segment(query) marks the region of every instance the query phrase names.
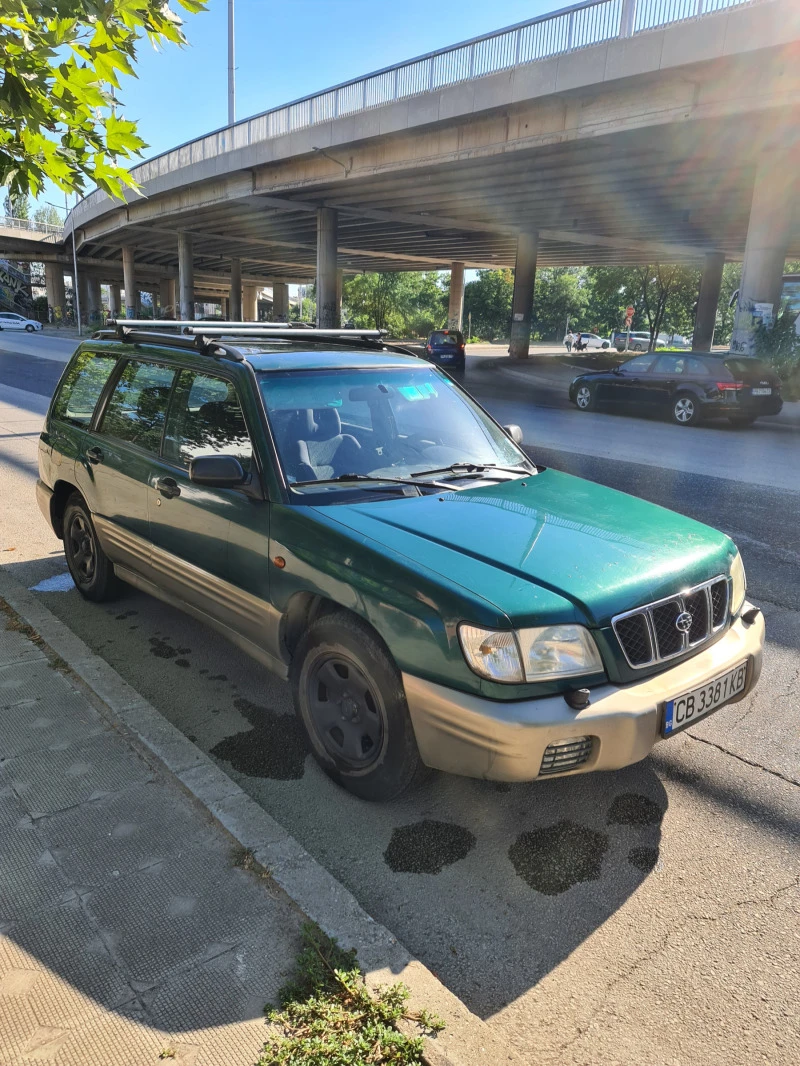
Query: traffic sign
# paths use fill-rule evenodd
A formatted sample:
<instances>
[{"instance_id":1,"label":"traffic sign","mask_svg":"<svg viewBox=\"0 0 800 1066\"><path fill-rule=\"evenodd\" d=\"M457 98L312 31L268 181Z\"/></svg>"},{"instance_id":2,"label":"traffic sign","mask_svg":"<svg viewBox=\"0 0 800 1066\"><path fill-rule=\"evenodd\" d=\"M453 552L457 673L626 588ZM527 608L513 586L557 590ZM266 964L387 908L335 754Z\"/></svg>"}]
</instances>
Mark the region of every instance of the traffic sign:
<instances>
[{"instance_id":1,"label":"traffic sign","mask_svg":"<svg viewBox=\"0 0 800 1066\"><path fill-rule=\"evenodd\" d=\"M632 316L627 316L624 323L626 329L629 329L632 324Z\"/></svg>"},{"instance_id":2,"label":"traffic sign","mask_svg":"<svg viewBox=\"0 0 800 1066\"><path fill-rule=\"evenodd\" d=\"M635 308L630 305L626 309L626 318L632 319L635 313Z\"/></svg>"}]
</instances>

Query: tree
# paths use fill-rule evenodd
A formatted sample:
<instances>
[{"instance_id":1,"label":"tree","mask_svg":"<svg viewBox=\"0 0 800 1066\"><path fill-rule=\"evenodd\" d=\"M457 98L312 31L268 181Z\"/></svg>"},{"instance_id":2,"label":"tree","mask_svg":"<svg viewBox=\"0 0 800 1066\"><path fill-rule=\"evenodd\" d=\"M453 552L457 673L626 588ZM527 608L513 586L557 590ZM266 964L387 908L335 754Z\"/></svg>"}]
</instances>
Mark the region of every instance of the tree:
<instances>
[{"instance_id":1,"label":"tree","mask_svg":"<svg viewBox=\"0 0 800 1066\"><path fill-rule=\"evenodd\" d=\"M513 289L513 273L508 268L498 270L479 270L477 279L467 284L465 288L464 305L464 318L472 314L472 333L482 339L490 340L497 336L505 337L509 335Z\"/></svg>"},{"instance_id":2,"label":"tree","mask_svg":"<svg viewBox=\"0 0 800 1066\"><path fill-rule=\"evenodd\" d=\"M386 329L395 335L425 335L442 324L446 316L446 289L438 271L423 272L365 273L344 280L343 285L343 304L346 310L346 317L352 319L357 327Z\"/></svg>"},{"instance_id":3,"label":"tree","mask_svg":"<svg viewBox=\"0 0 800 1066\"><path fill-rule=\"evenodd\" d=\"M24 194L7 192L4 201L4 212L7 217L11 217L26 220L30 217L30 204L28 196Z\"/></svg>"},{"instance_id":4,"label":"tree","mask_svg":"<svg viewBox=\"0 0 800 1066\"><path fill-rule=\"evenodd\" d=\"M0 54L3 60L0 88L0 183L10 186L12 194L38 194L47 178L65 191L82 191L92 182L112 195L121 197L124 187L137 187L121 161L129 160L147 146L137 133L135 123L115 114L120 74L134 75L137 44L144 33L155 47L164 42L186 44L181 20L165 0L0 0ZM175 0L180 7L191 14L205 9L205 0Z\"/></svg>"},{"instance_id":5,"label":"tree","mask_svg":"<svg viewBox=\"0 0 800 1066\"><path fill-rule=\"evenodd\" d=\"M533 315L532 326L535 334L541 339L562 338L566 331L567 317L578 327L585 314L588 303L588 293L584 271L580 268L562 268L545 268L537 271L533 303Z\"/></svg>"},{"instance_id":6,"label":"tree","mask_svg":"<svg viewBox=\"0 0 800 1066\"><path fill-rule=\"evenodd\" d=\"M38 223L57 226L63 224L64 220L61 213L52 205L46 204L38 207L34 210L33 220Z\"/></svg>"},{"instance_id":7,"label":"tree","mask_svg":"<svg viewBox=\"0 0 800 1066\"><path fill-rule=\"evenodd\" d=\"M633 325L634 330L645 330L650 333L650 348L661 331L690 333L694 319L694 311L699 291L699 271L680 265L665 265L657 263L634 267L609 267L587 268L586 274L590 288L589 313L592 320L602 324L603 331L622 327L625 306L632 305L636 310Z\"/></svg>"}]
</instances>

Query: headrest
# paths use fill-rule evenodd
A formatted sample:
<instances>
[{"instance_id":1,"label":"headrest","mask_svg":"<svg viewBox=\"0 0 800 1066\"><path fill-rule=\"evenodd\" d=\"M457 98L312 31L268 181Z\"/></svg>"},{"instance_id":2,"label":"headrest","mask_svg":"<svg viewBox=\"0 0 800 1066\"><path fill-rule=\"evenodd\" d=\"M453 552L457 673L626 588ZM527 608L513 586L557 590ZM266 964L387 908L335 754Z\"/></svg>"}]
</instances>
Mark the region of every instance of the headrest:
<instances>
[{"instance_id":1,"label":"headrest","mask_svg":"<svg viewBox=\"0 0 800 1066\"><path fill-rule=\"evenodd\" d=\"M316 432L316 436L321 439L327 439L341 435L341 420L337 409L329 407L313 410L314 421L317 427Z\"/></svg>"}]
</instances>

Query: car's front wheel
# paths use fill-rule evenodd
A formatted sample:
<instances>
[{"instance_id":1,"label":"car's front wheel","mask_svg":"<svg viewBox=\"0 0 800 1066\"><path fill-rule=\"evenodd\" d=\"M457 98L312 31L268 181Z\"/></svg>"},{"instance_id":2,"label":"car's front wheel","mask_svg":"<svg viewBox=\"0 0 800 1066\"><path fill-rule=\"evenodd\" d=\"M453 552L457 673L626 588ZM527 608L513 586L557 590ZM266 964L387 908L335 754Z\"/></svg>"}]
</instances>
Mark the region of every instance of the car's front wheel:
<instances>
[{"instance_id":1,"label":"car's front wheel","mask_svg":"<svg viewBox=\"0 0 800 1066\"><path fill-rule=\"evenodd\" d=\"M683 426L696 425L700 420L700 410L699 405L695 397L687 393L681 393L674 398L672 404L672 417L674 422Z\"/></svg>"},{"instance_id":2,"label":"car's front wheel","mask_svg":"<svg viewBox=\"0 0 800 1066\"><path fill-rule=\"evenodd\" d=\"M118 583L113 566L100 545L88 507L80 493L74 492L67 501L63 518L64 549L69 571L79 591L86 599L97 602L113 599L118 591Z\"/></svg>"},{"instance_id":3,"label":"car's front wheel","mask_svg":"<svg viewBox=\"0 0 800 1066\"><path fill-rule=\"evenodd\" d=\"M27 332L31 333L35 331L35 327L31 324L27 324L25 327L26 332Z\"/></svg>"},{"instance_id":4,"label":"car's front wheel","mask_svg":"<svg viewBox=\"0 0 800 1066\"><path fill-rule=\"evenodd\" d=\"M314 756L324 771L336 782L355 795L366 800L391 800L407 790L424 771L411 723L400 673L377 636L355 616L341 610L320 617L309 625L292 659L291 677L295 709L309 739Z\"/></svg>"},{"instance_id":5,"label":"car's front wheel","mask_svg":"<svg viewBox=\"0 0 800 1066\"><path fill-rule=\"evenodd\" d=\"M575 396L575 402L578 408L583 411L590 411L594 409L596 405L596 399L595 392L591 385L585 384L581 384L577 389Z\"/></svg>"}]
</instances>

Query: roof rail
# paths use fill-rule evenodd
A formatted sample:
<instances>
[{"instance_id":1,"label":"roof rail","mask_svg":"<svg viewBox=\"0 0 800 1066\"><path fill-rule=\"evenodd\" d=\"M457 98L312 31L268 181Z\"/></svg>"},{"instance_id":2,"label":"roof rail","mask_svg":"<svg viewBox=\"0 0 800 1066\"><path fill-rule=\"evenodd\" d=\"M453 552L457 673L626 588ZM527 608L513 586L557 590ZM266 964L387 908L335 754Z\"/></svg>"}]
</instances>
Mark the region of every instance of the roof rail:
<instances>
[{"instance_id":1,"label":"roof rail","mask_svg":"<svg viewBox=\"0 0 800 1066\"><path fill-rule=\"evenodd\" d=\"M238 324L224 323L219 326L209 323L193 323L183 328L186 335L231 336L283 337L290 336L293 340L296 329L277 326L261 325L250 328L241 328ZM342 338L356 339L383 340L388 331L382 330L367 330L336 328L312 328L302 330L302 340Z\"/></svg>"},{"instance_id":2,"label":"roof rail","mask_svg":"<svg viewBox=\"0 0 800 1066\"><path fill-rule=\"evenodd\" d=\"M195 351L199 354L218 358L225 358L238 362L245 362L244 356L237 349L201 335L194 336L133 328L123 323L131 320L123 320L117 323L114 330L98 330L92 335L93 339L120 340L130 344L161 342L171 346Z\"/></svg>"},{"instance_id":3,"label":"roof rail","mask_svg":"<svg viewBox=\"0 0 800 1066\"><path fill-rule=\"evenodd\" d=\"M122 318L118 319L109 319L106 324L115 327L123 326L141 328L160 328L180 329L187 327L201 326L205 324L203 320L149 319L137 319ZM257 328L300 329L309 329L313 327L306 323L279 322L271 323L248 321L207 320L209 325L215 328L219 325L228 327Z\"/></svg>"}]
</instances>

